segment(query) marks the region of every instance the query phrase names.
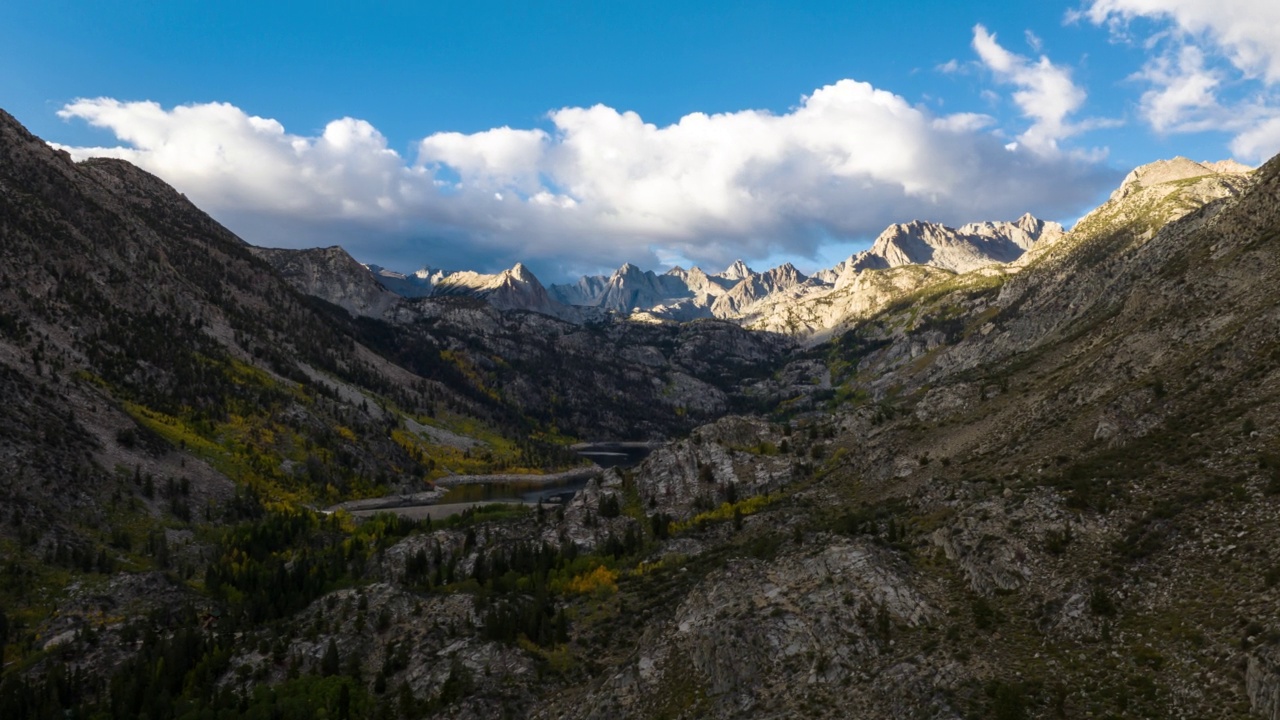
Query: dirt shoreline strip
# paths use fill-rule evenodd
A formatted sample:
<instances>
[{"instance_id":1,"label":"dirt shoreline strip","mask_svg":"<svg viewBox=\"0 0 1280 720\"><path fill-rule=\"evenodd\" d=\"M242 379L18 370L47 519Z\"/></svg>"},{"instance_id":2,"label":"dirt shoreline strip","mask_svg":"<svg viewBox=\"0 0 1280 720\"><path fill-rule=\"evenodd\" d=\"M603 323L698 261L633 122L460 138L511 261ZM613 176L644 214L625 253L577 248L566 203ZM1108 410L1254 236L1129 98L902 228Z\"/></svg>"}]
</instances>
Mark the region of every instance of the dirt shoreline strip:
<instances>
[{"instance_id":1,"label":"dirt shoreline strip","mask_svg":"<svg viewBox=\"0 0 1280 720\"><path fill-rule=\"evenodd\" d=\"M559 482L587 479L601 474L604 470L597 466L574 469L558 473L542 474L502 474L480 475L456 475L439 478L435 482L438 487L449 487L461 485L493 483L519 483L533 485L553 484Z\"/></svg>"},{"instance_id":2,"label":"dirt shoreline strip","mask_svg":"<svg viewBox=\"0 0 1280 720\"><path fill-rule=\"evenodd\" d=\"M587 479L600 475L604 470L599 467L585 467L557 473L543 474L507 474L447 476L436 480L436 489L410 494L400 494L343 502L327 508L325 512L343 510L356 514L372 511L434 505L438 503L447 492L446 488L462 485L493 483L519 483L531 485L548 485L562 482Z\"/></svg>"}]
</instances>

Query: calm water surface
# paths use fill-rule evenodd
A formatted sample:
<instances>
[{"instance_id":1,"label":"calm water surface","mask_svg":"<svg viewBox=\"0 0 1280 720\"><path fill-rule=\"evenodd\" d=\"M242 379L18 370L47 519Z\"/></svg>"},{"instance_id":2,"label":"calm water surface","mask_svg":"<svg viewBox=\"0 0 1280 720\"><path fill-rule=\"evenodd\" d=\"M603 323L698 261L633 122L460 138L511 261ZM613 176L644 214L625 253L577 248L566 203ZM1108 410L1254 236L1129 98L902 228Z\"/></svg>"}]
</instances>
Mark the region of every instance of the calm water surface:
<instances>
[{"instance_id":1,"label":"calm water surface","mask_svg":"<svg viewBox=\"0 0 1280 720\"><path fill-rule=\"evenodd\" d=\"M531 504L557 502L566 502L587 485L588 479L577 479L548 483L514 483L510 482L476 483L451 487L434 507L444 510L444 506L458 504L470 507L472 503L507 502ZM650 454L652 448L636 444L595 443L578 446L577 453L605 468L634 466Z\"/></svg>"}]
</instances>

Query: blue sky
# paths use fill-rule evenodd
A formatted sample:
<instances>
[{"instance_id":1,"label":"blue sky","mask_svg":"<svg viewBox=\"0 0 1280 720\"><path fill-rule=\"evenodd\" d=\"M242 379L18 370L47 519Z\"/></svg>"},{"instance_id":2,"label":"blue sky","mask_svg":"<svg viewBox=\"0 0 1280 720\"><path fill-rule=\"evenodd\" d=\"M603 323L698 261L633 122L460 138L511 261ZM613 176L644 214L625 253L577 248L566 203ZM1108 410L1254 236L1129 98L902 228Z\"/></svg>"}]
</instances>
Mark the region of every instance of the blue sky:
<instances>
[{"instance_id":1,"label":"blue sky","mask_svg":"<svg viewBox=\"0 0 1280 720\"><path fill-rule=\"evenodd\" d=\"M1280 149L1280 3L1251 0L1039 0L1035 2L797 3L767 2L215 3L13 2L0 9L0 105L38 134L81 155L123 156L162 176L252 243L275 246L345 245L358 259L404 269L427 265L493 270L523 259L547 280L633 262L650 267L698 262L712 269L740 256L761 267L786 258L811 271L866 245L886 224L918 218L953 223L1015 217L1025 211L1068 223L1099 202L1132 166L1177 154L1208 161L1233 156L1255 165Z\"/></svg>"}]
</instances>

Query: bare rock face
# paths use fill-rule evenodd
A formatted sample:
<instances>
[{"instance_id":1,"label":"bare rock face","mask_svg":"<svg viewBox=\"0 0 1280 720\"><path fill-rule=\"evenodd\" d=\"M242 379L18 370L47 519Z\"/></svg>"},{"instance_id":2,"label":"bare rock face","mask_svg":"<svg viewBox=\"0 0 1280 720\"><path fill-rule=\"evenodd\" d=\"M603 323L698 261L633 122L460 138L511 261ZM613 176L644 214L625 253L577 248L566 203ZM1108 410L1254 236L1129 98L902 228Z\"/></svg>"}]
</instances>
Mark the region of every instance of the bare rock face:
<instances>
[{"instance_id":1,"label":"bare rock face","mask_svg":"<svg viewBox=\"0 0 1280 720\"><path fill-rule=\"evenodd\" d=\"M946 282L960 274L982 272L997 276L1019 269L1015 264L1033 250L1051 246L1065 236L1062 226L1026 215L1012 222L975 222L956 229L939 224L919 221L891 226L881 234L870 249L851 257L834 268L794 282L778 283L776 289L749 295L736 289L712 306L718 317L732 317L750 328L790 334L811 345L826 339L891 303L921 289Z\"/></svg>"},{"instance_id":2,"label":"bare rock face","mask_svg":"<svg viewBox=\"0 0 1280 720\"><path fill-rule=\"evenodd\" d=\"M1199 163L1180 156L1169 160L1161 160L1138 167L1128 174L1120 186L1110 197L1113 201L1122 199L1142 189L1162 184L1202 177L1209 175L1242 175L1251 172L1252 168L1232 160L1227 160L1210 163Z\"/></svg>"},{"instance_id":3,"label":"bare rock face","mask_svg":"<svg viewBox=\"0 0 1280 720\"><path fill-rule=\"evenodd\" d=\"M754 418L731 416L697 429L691 437L656 449L635 471L635 479L643 504L678 519L686 519L702 509L709 509L731 498L744 498L768 493L787 485L795 476L795 457L782 452L784 437L780 431L765 421Z\"/></svg>"},{"instance_id":4,"label":"bare rock face","mask_svg":"<svg viewBox=\"0 0 1280 720\"><path fill-rule=\"evenodd\" d=\"M724 278L721 274L709 275L700 268L695 266L686 272L679 268L674 268L669 274L682 278L689 290L695 297L702 296L715 297L720 295L733 286L734 281Z\"/></svg>"},{"instance_id":5,"label":"bare rock face","mask_svg":"<svg viewBox=\"0 0 1280 720\"><path fill-rule=\"evenodd\" d=\"M301 292L323 299L341 307L354 315L380 317L399 300L396 295L382 287L366 267L357 262L340 246L303 250L252 248L252 252L269 263L292 285Z\"/></svg>"},{"instance_id":6,"label":"bare rock face","mask_svg":"<svg viewBox=\"0 0 1280 720\"><path fill-rule=\"evenodd\" d=\"M629 531L636 533L639 529L635 519L625 516L610 516L608 512L600 512L611 501L617 508L625 503L622 474L615 469L611 469L598 479L592 481L561 508L550 506L538 509L540 513L555 514L558 521L544 528L541 540L554 546L569 542L586 551L594 550L603 546L609 538L623 539Z\"/></svg>"},{"instance_id":7,"label":"bare rock face","mask_svg":"<svg viewBox=\"0 0 1280 720\"><path fill-rule=\"evenodd\" d=\"M834 287L802 285L769 296L751 306L737 319L749 328L797 336L807 344L815 344L829 338L895 300L931 284L943 282L955 276L950 271L923 265L906 265L890 269L854 271L847 267Z\"/></svg>"},{"instance_id":8,"label":"bare rock face","mask_svg":"<svg viewBox=\"0 0 1280 720\"><path fill-rule=\"evenodd\" d=\"M499 310L533 311L577 323L598 321L611 312L645 323L686 322L709 318L729 319L749 327L790 334L815 342L883 305L892 296L914 291L920 283L903 280L945 281L945 275L891 274L893 291L887 295L884 278L862 277L867 271L924 267L959 273L1003 266L1022 259L1029 250L1048 246L1064 235L1061 226L1026 215L1014 221L970 223L957 229L922 221L889 226L870 249L808 278L789 263L759 274L739 259L722 273L709 274L697 267L687 270L677 266L660 275L626 263L609 276L584 276L575 283L544 287L523 264L493 275L470 271L448 272L425 268L413 274L403 274L375 266L368 267L377 284L404 298L461 296L481 299ZM319 251L256 251L288 276L298 290L324 298L357 314L379 317L394 301L374 290L365 279L337 247ZM325 277L327 268L335 277Z\"/></svg>"},{"instance_id":9,"label":"bare rock face","mask_svg":"<svg viewBox=\"0 0 1280 720\"><path fill-rule=\"evenodd\" d=\"M757 274L743 261L739 259L734 262L724 271L717 276L731 282L737 282L751 277Z\"/></svg>"},{"instance_id":10,"label":"bare rock face","mask_svg":"<svg viewBox=\"0 0 1280 720\"><path fill-rule=\"evenodd\" d=\"M299 614L300 622L328 628L322 637L297 637L270 652L249 649L235 656L232 667L249 667L263 680L273 683L284 681L289 665L307 672L318 672L331 641L344 672L358 673L362 681L380 674L391 688L404 684L418 697L437 696L445 684L462 676L475 685L475 694L465 704L467 715L481 718L492 711L491 704L504 697L526 697L538 674L532 658L514 647L473 637L459 637L460 631L481 621L474 597L461 593L427 599L389 584L377 583L365 587L339 590L325 596Z\"/></svg>"},{"instance_id":11,"label":"bare rock face","mask_svg":"<svg viewBox=\"0 0 1280 720\"><path fill-rule=\"evenodd\" d=\"M1255 715L1266 720L1280 720L1280 655L1273 650L1265 650L1252 653L1248 656L1246 671L1246 687L1251 709Z\"/></svg>"},{"instance_id":12,"label":"bare rock face","mask_svg":"<svg viewBox=\"0 0 1280 720\"><path fill-rule=\"evenodd\" d=\"M992 264L1012 262L1037 244L1053 242L1064 234L1062 225L1044 221L1027 214L1012 222L986 222L969 224L955 229L936 223L916 221L909 223L892 225L879 236L870 249L852 258L836 287L846 284L850 273L868 269L882 269L912 264L933 266L962 273Z\"/></svg>"},{"instance_id":13,"label":"bare rock face","mask_svg":"<svg viewBox=\"0 0 1280 720\"><path fill-rule=\"evenodd\" d=\"M914 412L917 418L925 422L937 422L960 414L974 405L978 399L979 390L968 384L961 383L955 385L930 389L915 407Z\"/></svg>"},{"instance_id":14,"label":"bare rock face","mask_svg":"<svg viewBox=\"0 0 1280 720\"><path fill-rule=\"evenodd\" d=\"M914 587L911 576L881 550L858 543L834 540L815 551L788 553L768 562L752 559L735 560L703 579L682 601L670 620L646 633L633 660L605 681L586 706L570 713L574 717L602 717L616 713L626 717L649 717L661 711L659 698L670 697L672 688L692 683L705 690L703 716L787 715L797 695L834 694L854 703L845 713L887 716L908 711L889 696L872 698L855 690L865 679L862 669L876 664L890 646L897 627L917 627L929 623L937 611ZM912 683L921 678L918 666L896 666L895 678L880 681L888 685Z\"/></svg>"},{"instance_id":15,"label":"bare rock face","mask_svg":"<svg viewBox=\"0 0 1280 720\"><path fill-rule=\"evenodd\" d=\"M739 317L754 304L768 297L780 294L802 285L808 279L789 262L765 273L754 273L747 268L742 278L726 293L718 297L709 309L713 316L723 318Z\"/></svg>"},{"instance_id":16,"label":"bare rock face","mask_svg":"<svg viewBox=\"0 0 1280 720\"><path fill-rule=\"evenodd\" d=\"M552 293L563 302L623 313L628 313L638 308L645 309L688 297L690 292L683 278L676 274L669 273L661 275L641 269L627 262L609 277L589 276L572 285L552 285Z\"/></svg>"},{"instance_id":17,"label":"bare rock face","mask_svg":"<svg viewBox=\"0 0 1280 720\"><path fill-rule=\"evenodd\" d=\"M977 514L969 514L934 532L932 539L944 552L947 558L956 563L967 577L973 590L986 596L998 591L1011 591L1022 587L1030 577L1031 573L1027 565L1028 550L1022 543L1010 536L1003 525L981 520ZM975 507L975 513L981 511L982 507Z\"/></svg>"},{"instance_id":18,"label":"bare rock face","mask_svg":"<svg viewBox=\"0 0 1280 720\"><path fill-rule=\"evenodd\" d=\"M432 295L440 296L461 295L481 298L499 310L526 310L556 317L573 315L569 309L553 299L531 271L520 262L511 268L493 275L489 275L468 271L452 273L439 278L433 286Z\"/></svg>"},{"instance_id":19,"label":"bare rock face","mask_svg":"<svg viewBox=\"0 0 1280 720\"><path fill-rule=\"evenodd\" d=\"M1231 160L1207 165L1193 162L1182 157L1167 161L1158 161L1135 169L1103 205L1081 218L1071 232L1071 242L1082 242L1101 233L1124 229L1131 232L1141 240L1147 240L1166 225L1189 215L1218 200L1237 196L1251 184L1251 170ZM1034 252L1026 259L1031 260L1045 253ZM1048 247L1047 254L1052 255L1057 249Z\"/></svg>"},{"instance_id":20,"label":"bare rock face","mask_svg":"<svg viewBox=\"0 0 1280 720\"><path fill-rule=\"evenodd\" d=\"M661 275L626 263L610 276L584 276L577 283L551 286L551 295L566 304L598 308L626 314L641 312L660 318L682 321L711 317L730 317L736 312L736 308L772 291L788 273L783 267L762 275L755 272L740 260L721 273L709 275L698 267L686 270L678 266ZM717 310L714 305L735 289L738 293L730 305Z\"/></svg>"},{"instance_id":21,"label":"bare rock face","mask_svg":"<svg viewBox=\"0 0 1280 720\"><path fill-rule=\"evenodd\" d=\"M566 305L593 306L602 294L609 280L607 276L592 275L581 277L577 282L570 284L553 284L547 289L553 298Z\"/></svg>"}]
</instances>

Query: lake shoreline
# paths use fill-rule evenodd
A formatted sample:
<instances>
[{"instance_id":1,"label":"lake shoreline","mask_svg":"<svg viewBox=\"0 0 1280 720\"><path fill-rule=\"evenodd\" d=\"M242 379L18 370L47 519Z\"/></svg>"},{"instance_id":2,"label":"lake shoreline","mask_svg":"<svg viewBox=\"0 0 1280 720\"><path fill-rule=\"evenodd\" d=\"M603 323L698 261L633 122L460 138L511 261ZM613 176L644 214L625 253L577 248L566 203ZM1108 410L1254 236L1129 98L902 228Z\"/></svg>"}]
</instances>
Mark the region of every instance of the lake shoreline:
<instances>
[{"instance_id":1,"label":"lake shoreline","mask_svg":"<svg viewBox=\"0 0 1280 720\"><path fill-rule=\"evenodd\" d=\"M448 494L449 488L470 485L498 484L522 484L531 486L552 485L593 479L603 474L604 468L593 466L555 473L537 475L527 474L462 475L448 476L435 480L435 489L409 494L398 494L343 502L327 508L323 512L346 511L357 515L382 510L401 510L409 508L441 505L440 501Z\"/></svg>"},{"instance_id":2,"label":"lake shoreline","mask_svg":"<svg viewBox=\"0 0 1280 720\"><path fill-rule=\"evenodd\" d=\"M544 485L587 479L601 475L605 470L598 466L592 466L573 469L556 473L538 474L499 474L477 475L455 475L442 477L435 480L435 486L444 488L472 484L509 483L513 484Z\"/></svg>"},{"instance_id":3,"label":"lake shoreline","mask_svg":"<svg viewBox=\"0 0 1280 720\"><path fill-rule=\"evenodd\" d=\"M400 493L339 503L323 510L330 513L341 510L363 518L384 510L408 517L436 517L459 512L468 508L497 503L537 504L526 497L477 497L475 493L462 493L463 489L480 486L499 487L549 488L553 490L558 486L566 486L570 495L584 484L603 475L608 468L624 463L611 462L615 457L636 459L637 451L641 458L663 443L647 441L621 441L601 443L579 443L570 447L586 458L595 460L591 466L582 466L559 472L536 474L505 473L476 475L450 475L436 479L431 490L412 493ZM563 502L563 497L548 502Z\"/></svg>"}]
</instances>

